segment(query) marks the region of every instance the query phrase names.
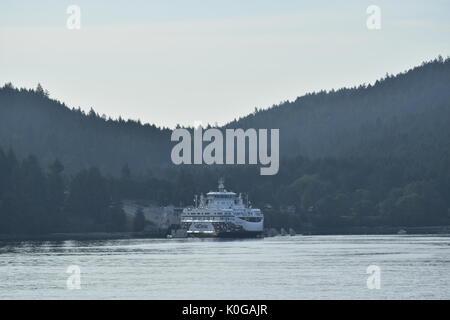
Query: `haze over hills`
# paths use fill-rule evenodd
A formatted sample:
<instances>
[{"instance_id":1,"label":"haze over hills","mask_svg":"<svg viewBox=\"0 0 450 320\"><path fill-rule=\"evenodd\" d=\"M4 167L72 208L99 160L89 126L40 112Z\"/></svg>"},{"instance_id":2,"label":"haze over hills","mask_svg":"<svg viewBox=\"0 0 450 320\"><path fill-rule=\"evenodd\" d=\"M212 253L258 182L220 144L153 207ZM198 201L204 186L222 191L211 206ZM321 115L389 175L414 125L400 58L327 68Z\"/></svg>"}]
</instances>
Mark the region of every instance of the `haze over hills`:
<instances>
[{"instance_id":1,"label":"haze over hills","mask_svg":"<svg viewBox=\"0 0 450 320\"><path fill-rule=\"evenodd\" d=\"M36 90L16 89L9 85L5 85L0 91L0 145L6 149L12 147L17 154L22 157L31 154L36 155L44 164L48 164L59 158L69 172L92 166L98 166L104 173L117 174L126 162L137 171L142 172L156 165L160 165L170 160L170 131L148 124L142 125L139 121L125 120L120 119L114 120L99 116L92 110L87 114L78 109L69 109L65 104L49 98L47 93L41 88Z\"/></svg>"},{"instance_id":2,"label":"haze over hills","mask_svg":"<svg viewBox=\"0 0 450 320\"><path fill-rule=\"evenodd\" d=\"M346 157L359 155L386 156L387 154L395 156L417 156L424 152L438 152L445 148L448 152L450 97L450 59L439 58L395 76L389 75L372 85L362 85L358 87L312 93L298 98L294 101L284 103L266 110L259 111L229 124L228 127L257 128L280 128L281 146L281 153L285 156L301 155L313 158L328 156Z\"/></svg>"},{"instance_id":3,"label":"haze over hills","mask_svg":"<svg viewBox=\"0 0 450 320\"><path fill-rule=\"evenodd\" d=\"M450 119L450 59L439 58L395 76L389 75L374 84L308 94L298 98L292 102L286 102L266 110L261 110L228 124L226 128L280 128L280 160L299 155L311 158L368 156L375 157L418 157L426 159L433 155L440 159L449 154L450 130L448 126ZM10 147L21 157L31 154L35 155L46 165L59 158L69 172L96 165L105 173L117 175L125 163L137 172L143 173L158 166L170 165L171 131L137 121L112 120L100 116L93 111L87 114L79 110L69 109L65 104L50 98L42 88L35 90L17 89L8 83L0 91L0 146L6 149Z\"/></svg>"}]
</instances>

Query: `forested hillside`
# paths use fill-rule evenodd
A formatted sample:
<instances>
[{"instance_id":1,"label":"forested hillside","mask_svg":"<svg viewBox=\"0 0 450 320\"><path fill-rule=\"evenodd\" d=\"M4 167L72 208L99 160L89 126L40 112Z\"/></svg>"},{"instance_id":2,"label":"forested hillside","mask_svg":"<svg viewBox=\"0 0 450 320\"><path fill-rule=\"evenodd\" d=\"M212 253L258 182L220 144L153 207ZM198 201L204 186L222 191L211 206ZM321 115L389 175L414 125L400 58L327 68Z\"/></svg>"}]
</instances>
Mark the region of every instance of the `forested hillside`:
<instances>
[{"instance_id":1,"label":"forested hillside","mask_svg":"<svg viewBox=\"0 0 450 320\"><path fill-rule=\"evenodd\" d=\"M137 121L119 119L115 120L100 116L92 110L86 114L78 109L69 109L65 104L49 98L47 92L39 86L36 90L16 89L10 84L6 84L0 91L0 146L7 148L12 147L19 157L24 157L30 154L36 155L46 166L58 158L64 164L69 173L95 165L107 173L118 174L125 163L142 172L168 162L170 158L170 131L148 124L144 125Z\"/></svg>"},{"instance_id":2,"label":"forested hillside","mask_svg":"<svg viewBox=\"0 0 450 320\"><path fill-rule=\"evenodd\" d=\"M439 58L396 76L388 75L374 84L308 94L290 102L286 102L266 110L262 110L230 123L225 127L246 128L280 128L281 158L287 158L300 155L310 158L318 158L328 156L343 158L354 156L375 157L413 157L421 161L434 161L435 155L448 155L450 132L447 125L450 119L450 60ZM136 171L143 173L156 166L170 164L170 130L131 120L111 120L92 111L86 114L78 109L70 109L63 103L49 98L45 90L40 87L36 90L16 89L8 83L0 91L0 145L4 148L12 147L20 158L34 153L44 164L49 164L57 158L64 163L69 172L96 165L107 173L118 175L123 165L127 163Z\"/></svg>"},{"instance_id":3,"label":"forested hillside","mask_svg":"<svg viewBox=\"0 0 450 320\"><path fill-rule=\"evenodd\" d=\"M170 130L134 121L114 120L99 116L93 110L88 114L68 108L62 103L52 100L40 86L36 90L18 89L9 84L0 89L0 233L66 231L123 230L123 212L115 205L123 199L135 198L156 204L192 205L193 195L215 189L218 177L225 177L227 187L239 192L248 192L254 205L263 208L267 227L292 227L304 231L324 227L339 232L341 228L355 226L417 226L450 225L450 59L439 58L396 76L388 76L372 85L334 91L309 94L266 110L258 111L225 126L240 128L279 128L281 141L279 174L272 176L259 176L259 166L170 166Z\"/></svg>"},{"instance_id":4,"label":"forested hillside","mask_svg":"<svg viewBox=\"0 0 450 320\"><path fill-rule=\"evenodd\" d=\"M444 152L448 154L450 137L448 126L450 118L450 59L440 58L395 76L389 75L372 85L362 85L358 87L312 93L298 98L294 101L284 103L266 110L261 110L231 123L228 127L255 128L280 128L281 152L284 156L300 155L312 158L328 156L347 157L356 155L369 156L422 157L426 153ZM428 155L423 159L429 159Z\"/></svg>"}]
</instances>

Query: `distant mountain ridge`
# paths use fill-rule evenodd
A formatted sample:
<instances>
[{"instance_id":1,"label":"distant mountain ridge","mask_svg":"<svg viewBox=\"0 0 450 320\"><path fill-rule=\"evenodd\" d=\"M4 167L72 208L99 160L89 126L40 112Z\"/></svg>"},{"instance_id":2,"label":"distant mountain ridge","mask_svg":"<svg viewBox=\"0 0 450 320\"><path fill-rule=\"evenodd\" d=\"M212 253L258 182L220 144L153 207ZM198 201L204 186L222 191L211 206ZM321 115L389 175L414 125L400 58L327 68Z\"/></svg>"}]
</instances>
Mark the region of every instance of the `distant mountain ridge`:
<instances>
[{"instance_id":1,"label":"distant mountain ridge","mask_svg":"<svg viewBox=\"0 0 450 320\"><path fill-rule=\"evenodd\" d=\"M369 154L376 156L377 151L383 151L385 157L387 153L393 156L405 156L406 149L410 152L411 143L424 143L424 147L432 148L437 143L448 148L445 139L449 137L448 125L450 106L450 59L439 58L395 76L389 75L372 85L308 94L298 98L292 102L286 102L266 110L262 110L230 123L226 127L259 128L280 128L281 154L285 156L304 155L312 158L332 156L344 157ZM434 135L435 141L423 140L425 134Z\"/></svg>"},{"instance_id":2,"label":"distant mountain ridge","mask_svg":"<svg viewBox=\"0 0 450 320\"><path fill-rule=\"evenodd\" d=\"M42 88L36 90L16 89L9 85L5 85L0 91L0 146L7 148L12 147L19 156L33 154L46 164L58 159L65 165L69 172L92 166L98 166L104 173L117 174L126 163L141 173L147 170L165 163L170 160L170 130L147 124L143 125L138 121L105 119L94 112L85 113L78 109L69 109L65 104L49 98Z\"/></svg>"},{"instance_id":3,"label":"distant mountain ridge","mask_svg":"<svg viewBox=\"0 0 450 320\"><path fill-rule=\"evenodd\" d=\"M311 158L334 157L415 157L425 160L430 158L443 160L448 158L450 147L450 59L439 58L395 76L388 76L371 85L308 94L266 110L261 110L228 124L223 128L279 128L281 142L280 159L301 155ZM14 88L10 83L0 89L0 146L6 149L11 146L19 156L34 154L46 165L59 158L69 172L96 165L107 174L117 175L125 164L137 172L144 173L148 170L156 170L160 167L170 165L171 131L135 121L114 120L102 118L92 110L87 114L79 110L70 109L63 103L49 98L47 93L40 86L35 90Z\"/></svg>"}]
</instances>

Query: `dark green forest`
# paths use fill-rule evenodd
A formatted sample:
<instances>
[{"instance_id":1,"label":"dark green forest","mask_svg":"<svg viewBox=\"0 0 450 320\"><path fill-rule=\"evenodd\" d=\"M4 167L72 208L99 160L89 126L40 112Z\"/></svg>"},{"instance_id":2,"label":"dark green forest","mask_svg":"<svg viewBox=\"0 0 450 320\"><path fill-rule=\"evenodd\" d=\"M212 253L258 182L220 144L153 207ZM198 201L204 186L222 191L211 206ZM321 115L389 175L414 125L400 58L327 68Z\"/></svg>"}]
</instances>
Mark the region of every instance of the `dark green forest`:
<instances>
[{"instance_id":1,"label":"dark green forest","mask_svg":"<svg viewBox=\"0 0 450 320\"><path fill-rule=\"evenodd\" d=\"M218 177L225 176L227 188L240 192L248 192L253 205L262 208L266 218L266 227L292 227L300 231L329 227L337 233L343 228L359 226L433 226L450 224L450 59L439 58L397 75L388 75L373 84L350 88L312 93L264 110L257 110L252 114L229 123L225 128L280 128L280 172L274 176L259 176L259 166L238 165L232 166L174 166L170 164L170 130L132 120L110 119L91 110L88 114L78 109L70 109L50 96L41 86L33 90L16 88L10 83L0 89L0 233L34 233L98 231L124 231L125 217L120 205L122 199L142 199L158 205L191 205L194 194L215 189Z\"/></svg>"}]
</instances>

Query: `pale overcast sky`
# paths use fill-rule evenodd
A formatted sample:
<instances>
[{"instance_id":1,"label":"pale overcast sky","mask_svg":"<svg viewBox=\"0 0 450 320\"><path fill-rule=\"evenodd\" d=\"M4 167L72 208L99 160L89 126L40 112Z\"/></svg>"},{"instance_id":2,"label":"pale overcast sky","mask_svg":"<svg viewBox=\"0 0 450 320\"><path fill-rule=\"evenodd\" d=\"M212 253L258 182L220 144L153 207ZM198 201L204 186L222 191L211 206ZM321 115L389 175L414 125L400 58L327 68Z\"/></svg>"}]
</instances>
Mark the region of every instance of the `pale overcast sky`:
<instances>
[{"instance_id":1,"label":"pale overcast sky","mask_svg":"<svg viewBox=\"0 0 450 320\"><path fill-rule=\"evenodd\" d=\"M162 126L191 125L196 121L222 124L253 111L255 107L262 108L314 91L370 83L388 73L396 73L438 56L450 56L450 1L439 0L379 1L352 0L332 1L267 1L263 0L181 1L78 1L36 1L2 0L0 4L0 86L9 81L19 87L35 87L39 81L50 92L51 96L64 102L70 107L93 108L98 112L109 116L139 119ZM370 4L381 7L381 30L368 30L366 9ZM81 8L81 30L69 30L66 26L68 6L75 4Z\"/></svg>"}]
</instances>

